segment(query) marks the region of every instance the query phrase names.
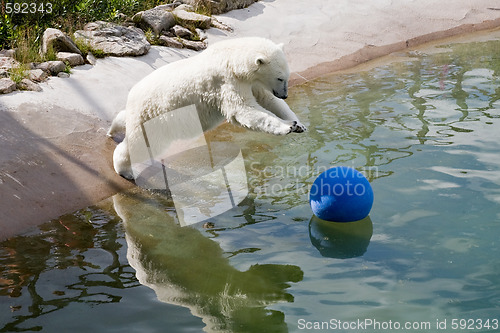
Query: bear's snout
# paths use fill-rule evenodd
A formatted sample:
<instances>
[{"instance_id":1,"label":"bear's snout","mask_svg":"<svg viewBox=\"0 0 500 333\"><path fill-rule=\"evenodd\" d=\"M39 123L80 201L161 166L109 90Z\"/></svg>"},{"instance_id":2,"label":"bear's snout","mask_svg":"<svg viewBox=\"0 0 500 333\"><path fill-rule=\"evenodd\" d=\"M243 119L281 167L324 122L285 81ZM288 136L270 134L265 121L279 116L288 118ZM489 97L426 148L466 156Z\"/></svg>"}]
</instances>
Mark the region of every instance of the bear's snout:
<instances>
[{"instance_id":1,"label":"bear's snout","mask_svg":"<svg viewBox=\"0 0 500 333\"><path fill-rule=\"evenodd\" d=\"M288 97L287 92L282 93L276 92L278 91L273 90L274 97L275 95L278 98L282 99L286 99Z\"/></svg>"}]
</instances>

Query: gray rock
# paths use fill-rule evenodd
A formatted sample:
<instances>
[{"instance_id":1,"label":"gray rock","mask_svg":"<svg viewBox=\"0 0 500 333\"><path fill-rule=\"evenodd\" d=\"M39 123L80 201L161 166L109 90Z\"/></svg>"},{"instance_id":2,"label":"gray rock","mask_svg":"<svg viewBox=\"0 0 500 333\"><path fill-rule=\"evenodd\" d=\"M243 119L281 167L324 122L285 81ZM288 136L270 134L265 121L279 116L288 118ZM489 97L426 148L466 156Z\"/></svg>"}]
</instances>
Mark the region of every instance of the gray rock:
<instances>
[{"instance_id":1,"label":"gray rock","mask_svg":"<svg viewBox=\"0 0 500 333\"><path fill-rule=\"evenodd\" d=\"M206 40L208 36L207 35L204 31L204 30L197 28L195 30L200 40L202 41ZM213 19L212 22L213 24Z\"/></svg>"},{"instance_id":2,"label":"gray rock","mask_svg":"<svg viewBox=\"0 0 500 333\"><path fill-rule=\"evenodd\" d=\"M34 69L29 71L28 77L31 81L40 82L44 81L47 77L47 73L41 69Z\"/></svg>"},{"instance_id":3,"label":"gray rock","mask_svg":"<svg viewBox=\"0 0 500 333\"><path fill-rule=\"evenodd\" d=\"M204 7L209 9L212 14L221 14L235 9L239 9L247 7L258 0L216 0L218 1L210 0L183 0L184 3L190 5L197 7Z\"/></svg>"},{"instance_id":4,"label":"gray rock","mask_svg":"<svg viewBox=\"0 0 500 333\"><path fill-rule=\"evenodd\" d=\"M73 67L79 65L83 65L85 62L83 58L80 54L64 52L58 52L56 56L57 59L66 63Z\"/></svg>"},{"instance_id":5,"label":"gray rock","mask_svg":"<svg viewBox=\"0 0 500 333\"><path fill-rule=\"evenodd\" d=\"M1 78L0 81L0 94L6 94L16 90L16 83L9 78Z\"/></svg>"},{"instance_id":6,"label":"gray rock","mask_svg":"<svg viewBox=\"0 0 500 333\"><path fill-rule=\"evenodd\" d=\"M207 45L203 42L199 41L193 41L180 38L180 41L186 48L191 49L196 51L200 51L206 49Z\"/></svg>"},{"instance_id":7,"label":"gray rock","mask_svg":"<svg viewBox=\"0 0 500 333\"><path fill-rule=\"evenodd\" d=\"M164 6L165 5L161 5L154 8L135 14L132 19L135 23L139 25L142 29L146 30L151 27L156 37L160 35L162 31L165 31L171 28L175 25L175 19L172 13L166 9L171 7Z\"/></svg>"},{"instance_id":8,"label":"gray rock","mask_svg":"<svg viewBox=\"0 0 500 333\"><path fill-rule=\"evenodd\" d=\"M50 48L57 52L67 52L76 53L81 55L81 52L73 41L69 37L59 30L52 28L47 28L44 32L41 43L41 52L44 56Z\"/></svg>"},{"instance_id":9,"label":"gray rock","mask_svg":"<svg viewBox=\"0 0 500 333\"><path fill-rule=\"evenodd\" d=\"M42 89L39 85L34 82L30 80L25 78L24 80L23 78L17 86L17 88L21 90L34 91L38 92L42 91Z\"/></svg>"},{"instance_id":10,"label":"gray rock","mask_svg":"<svg viewBox=\"0 0 500 333\"><path fill-rule=\"evenodd\" d=\"M173 33L178 37L191 39L193 37L193 33L190 30L179 25L176 25L172 27L172 29Z\"/></svg>"},{"instance_id":11,"label":"gray rock","mask_svg":"<svg viewBox=\"0 0 500 333\"><path fill-rule=\"evenodd\" d=\"M48 61L42 63L37 66L37 69L40 69L54 76L58 75L58 73L62 72L66 67L65 63L61 61Z\"/></svg>"},{"instance_id":12,"label":"gray rock","mask_svg":"<svg viewBox=\"0 0 500 333\"><path fill-rule=\"evenodd\" d=\"M19 65L19 62L18 62L13 58L5 56L5 57L0 56L0 68L5 69L10 69Z\"/></svg>"},{"instance_id":13,"label":"gray rock","mask_svg":"<svg viewBox=\"0 0 500 333\"><path fill-rule=\"evenodd\" d=\"M146 54L149 50L151 46L147 40L142 30L135 27L127 27L108 22L96 21L87 24L84 28L84 30L79 30L74 33L75 38L82 38L88 41L91 47L96 50L101 50L105 55L124 56L138 56Z\"/></svg>"},{"instance_id":14,"label":"gray rock","mask_svg":"<svg viewBox=\"0 0 500 333\"><path fill-rule=\"evenodd\" d=\"M97 59L90 51L87 55L86 59L88 63L94 66L97 62Z\"/></svg>"},{"instance_id":15,"label":"gray rock","mask_svg":"<svg viewBox=\"0 0 500 333\"><path fill-rule=\"evenodd\" d=\"M234 30L229 26L225 24L221 23L221 22L214 18L212 18L211 25L211 26L220 30L231 32Z\"/></svg>"},{"instance_id":16,"label":"gray rock","mask_svg":"<svg viewBox=\"0 0 500 333\"><path fill-rule=\"evenodd\" d=\"M159 37L158 42L160 45L169 47L178 48L182 48L185 46L175 37L170 37L163 35Z\"/></svg>"},{"instance_id":17,"label":"gray rock","mask_svg":"<svg viewBox=\"0 0 500 333\"><path fill-rule=\"evenodd\" d=\"M14 58L15 54L15 50L13 49L6 49L8 50L3 49L5 50L0 50L0 57L7 57Z\"/></svg>"},{"instance_id":18,"label":"gray rock","mask_svg":"<svg viewBox=\"0 0 500 333\"><path fill-rule=\"evenodd\" d=\"M57 74L57 77L62 78L69 78L70 76L71 75L65 72L61 72Z\"/></svg>"},{"instance_id":19,"label":"gray rock","mask_svg":"<svg viewBox=\"0 0 500 333\"><path fill-rule=\"evenodd\" d=\"M8 78L9 76L8 70L0 68L0 78Z\"/></svg>"},{"instance_id":20,"label":"gray rock","mask_svg":"<svg viewBox=\"0 0 500 333\"><path fill-rule=\"evenodd\" d=\"M182 5L174 9L172 13L180 24L184 26L191 26L195 28L207 29L210 28L211 22L211 17L195 13L188 10L192 10L192 6Z\"/></svg>"}]
</instances>

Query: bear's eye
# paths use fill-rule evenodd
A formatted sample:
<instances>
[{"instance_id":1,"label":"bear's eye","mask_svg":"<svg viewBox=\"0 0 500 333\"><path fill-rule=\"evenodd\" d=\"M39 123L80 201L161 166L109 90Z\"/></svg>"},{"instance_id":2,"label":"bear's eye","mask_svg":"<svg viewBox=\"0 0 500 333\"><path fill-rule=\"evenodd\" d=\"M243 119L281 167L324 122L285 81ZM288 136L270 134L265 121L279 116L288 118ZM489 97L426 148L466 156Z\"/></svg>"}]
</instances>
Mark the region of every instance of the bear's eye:
<instances>
[{"instance_id":1,"label":"bear's eye","mask_svg":"<svg viewBox=\"0 0 500 333\"><path fill-rule=\"evenodd\" d=\"M276 79L280 82L281 82L285 81L281 78Z\"/></svg>"}]
</instances>

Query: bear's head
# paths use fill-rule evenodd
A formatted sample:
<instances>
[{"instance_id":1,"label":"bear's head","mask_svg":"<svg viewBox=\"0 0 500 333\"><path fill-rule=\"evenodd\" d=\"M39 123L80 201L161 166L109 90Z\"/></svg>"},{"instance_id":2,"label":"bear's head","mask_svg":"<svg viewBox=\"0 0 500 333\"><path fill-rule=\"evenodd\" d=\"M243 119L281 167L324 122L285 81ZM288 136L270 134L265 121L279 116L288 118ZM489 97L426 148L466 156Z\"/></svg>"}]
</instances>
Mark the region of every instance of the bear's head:
<instances>
[{"instance_id":1,"label":"bear's head","mask_svg":"<svg viewBox=\"0 0 500 333\"><path fill-rule=\"evenodd\" d=\"M276 44L268 39L256 37L245 37L218 42L214 44L207 49L205 53L212 63L218 64L222 69L229 70L230 78L240 81L245 81L251 84L258 83L271 92L277 97L283 99L287 98L288 92L288 81L290 73L283 49L283 44Z\"/></svg>"},{"instance_id":2,"label":"bear's head","mask_svg":"<svg viewBox=\"0 0 500 333\"><path fill-rule=\"evenodd\" d=\"M274 94L277 98L286 99L288 95L288 82L290 74L288 66L283 50L283 44L278 44L274 50L266 50L269 52L263 52L256 55L254 59L255 71L255 80L261 84Z\"/></svg>"}]
</instances>

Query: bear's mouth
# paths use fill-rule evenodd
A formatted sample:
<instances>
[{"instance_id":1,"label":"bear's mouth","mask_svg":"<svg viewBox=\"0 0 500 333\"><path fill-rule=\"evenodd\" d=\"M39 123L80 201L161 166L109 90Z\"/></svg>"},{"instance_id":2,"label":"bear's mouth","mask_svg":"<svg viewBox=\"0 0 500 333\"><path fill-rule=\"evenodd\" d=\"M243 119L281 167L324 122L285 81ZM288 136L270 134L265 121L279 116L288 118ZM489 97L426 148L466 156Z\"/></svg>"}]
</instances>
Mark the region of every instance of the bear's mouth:
<instances>
[{"instance_id":1,"label":"bear's mouth","mask_svg":"<svg viewBox=\"0 0 500 333\"><path fill-rule=\"evenodd\" d=\"M281 95L283 94L280 94L274 90L273 91L274 96L276 96L278 98L282 99L286 99L288 97L287 94Z\"/></svg>"}]
</instances>

